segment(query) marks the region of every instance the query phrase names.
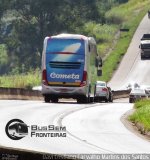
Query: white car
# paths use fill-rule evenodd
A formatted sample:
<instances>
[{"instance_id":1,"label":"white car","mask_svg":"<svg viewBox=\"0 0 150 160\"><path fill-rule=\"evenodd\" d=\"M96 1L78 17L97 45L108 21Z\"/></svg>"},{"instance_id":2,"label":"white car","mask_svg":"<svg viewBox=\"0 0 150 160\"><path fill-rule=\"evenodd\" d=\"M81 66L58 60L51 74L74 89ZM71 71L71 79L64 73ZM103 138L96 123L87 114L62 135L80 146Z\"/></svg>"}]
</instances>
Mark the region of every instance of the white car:
<instances>
[{"instance_id":1,"label":"white car","mask_svg":"<svg viewBox=\"0 0 150 160\"><path fill-rule=\"evenodd\" d=\"M94 94L94 101L97 102L103 101L108 102L113 102L113 94L110 87L108 87L106 82L102 81L97 81L95 85Z\"/></svg>"},{"instance_id":2,"label":"white car","mask_svg":"<svg viewBox=\"0 0 150 160\"><path fill-rule=\"evenodd\" d=\"M148 98L148 96L145 90L146 89L139 88L135 88L137 89L132 89L129 95L129 103L133 103L138 100Z\"/></svg>"},{"instance_id":3,"label":"white car","mask_svg":"<svg viewBox=\"0 0 150 160\"><path fill-rule=\"evenodd\" d=\"M150 87L147 87L145 90L145 91L149 98L150 98Z\"/></svg>"}]
</instances>

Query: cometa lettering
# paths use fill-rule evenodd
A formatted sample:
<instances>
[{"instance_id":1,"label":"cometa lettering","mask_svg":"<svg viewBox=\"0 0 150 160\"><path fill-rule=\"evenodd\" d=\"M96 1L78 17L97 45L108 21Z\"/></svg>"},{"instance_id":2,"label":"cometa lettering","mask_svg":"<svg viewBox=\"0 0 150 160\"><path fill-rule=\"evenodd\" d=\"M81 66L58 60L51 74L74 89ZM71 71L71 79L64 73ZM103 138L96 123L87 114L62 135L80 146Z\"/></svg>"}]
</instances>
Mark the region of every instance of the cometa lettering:
<instances>
[{"instance_id":1,"label":"cometa lettering","mask_svg":"<svg viewBox=\"0 0 150 160\"><path fill-rule=\"evenodd\" d=\"M71 74L57 74L53 72L50 74L50 77L54 79L54 78L61 79L73 79L77 80L81 77L77 74L73 74L75 73Z\"/></svg>"}]
</instances>

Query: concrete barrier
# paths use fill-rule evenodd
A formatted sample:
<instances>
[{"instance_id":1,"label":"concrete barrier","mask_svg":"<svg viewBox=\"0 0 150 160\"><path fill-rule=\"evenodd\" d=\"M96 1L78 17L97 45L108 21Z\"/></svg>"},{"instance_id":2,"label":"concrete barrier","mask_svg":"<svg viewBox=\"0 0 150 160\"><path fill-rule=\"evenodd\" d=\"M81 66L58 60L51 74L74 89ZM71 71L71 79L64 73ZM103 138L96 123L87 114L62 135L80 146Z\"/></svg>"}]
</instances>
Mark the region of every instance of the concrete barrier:
<instances>
[{"instance_id":1,"label":"concrete barrier","mask_svg":"<svg viewBox=\"0 0 150 160\"><path fill-rule=\"evenodd\" d=\"M124 98L128 98L129 96L130 90L117 90L119 91L114 91L113 94L114 99Z\"/></svg>"},{"instance_id":2,"label":"concrete barrier","mask_svg":"<svg viewBox=\"0 0 150 160\"><path fill-rule=\"evenodd\" d=\"M6 88L0 87L0 99L8 99L13 100L11 99L22 100L43 100L43 95L42 97L41 91L29 90L30 89L16 88ZM130 90L120 90L118 91L113 91L114 99L124 98L128 98L129 96Z\"/></svg>"},{"instance_id":3,"label":"concrete barrier","mask_svg":"<svg viewBox=\"0 0 150 160\"><path fill-rule=\"evenodd\" d=\"M25 100L43 100L43 97L40 91L35 91L27 89L19 88L6 88L0 87L0 99L10 99Z\"/></svg>"}]
</instances>

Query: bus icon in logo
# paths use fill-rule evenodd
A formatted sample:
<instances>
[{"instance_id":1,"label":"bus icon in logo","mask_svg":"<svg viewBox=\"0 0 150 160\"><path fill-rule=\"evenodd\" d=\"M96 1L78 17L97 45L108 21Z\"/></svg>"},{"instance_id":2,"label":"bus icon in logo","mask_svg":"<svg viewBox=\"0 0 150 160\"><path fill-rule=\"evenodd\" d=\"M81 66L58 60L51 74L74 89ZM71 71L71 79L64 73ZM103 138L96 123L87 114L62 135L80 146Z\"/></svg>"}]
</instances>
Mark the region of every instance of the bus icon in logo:
<instances>
[{"instance_id":1,"label":"bus icon in logo","mask_svg":"<svg viewBox=\"0 0 150 160\"><path fill-rule=\"evenodd\" d=\"M5 130L8 137L13 140L19 140L26 136L27 134L28 136L28 127L22 120L18 119L12 119L14 120L10 120L7 124Z\"/></svg>"}]
</instances>

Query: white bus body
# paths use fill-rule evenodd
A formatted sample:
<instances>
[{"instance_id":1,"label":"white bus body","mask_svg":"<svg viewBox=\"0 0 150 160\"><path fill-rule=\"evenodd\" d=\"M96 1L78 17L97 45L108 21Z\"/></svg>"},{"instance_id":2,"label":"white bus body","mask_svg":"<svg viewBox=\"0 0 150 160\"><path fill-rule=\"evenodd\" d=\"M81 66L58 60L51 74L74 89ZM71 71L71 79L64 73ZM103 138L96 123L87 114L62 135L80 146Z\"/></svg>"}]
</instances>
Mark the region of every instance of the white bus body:
<instances>
[{"instance_id":1,"label":"white bus body","mask_svg":"<svg viewBox=\"0 0 150 160\"><path fill-rule=\"evenodd\" d=\"M82 35L72 34L60 34L55 36L47 37L44 39L44 43L42 57L42 93L45 99L45 102L58 102L59 97L60 98L72 98L77 99L78 104L79 103L85 103L90 102L91 86L91 76L92 76L90 71L91 69L90 65L91 57L95 61L95 56L96 58L98 56L96 46L96 41L91 37L87 37ZM95 63L96 62L93 62L94 66L95 68Z\"/></svg>"}]
</instances>

